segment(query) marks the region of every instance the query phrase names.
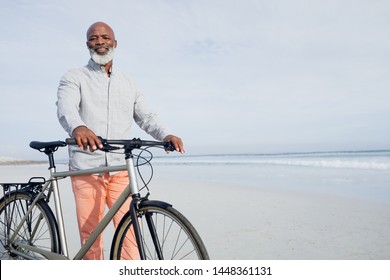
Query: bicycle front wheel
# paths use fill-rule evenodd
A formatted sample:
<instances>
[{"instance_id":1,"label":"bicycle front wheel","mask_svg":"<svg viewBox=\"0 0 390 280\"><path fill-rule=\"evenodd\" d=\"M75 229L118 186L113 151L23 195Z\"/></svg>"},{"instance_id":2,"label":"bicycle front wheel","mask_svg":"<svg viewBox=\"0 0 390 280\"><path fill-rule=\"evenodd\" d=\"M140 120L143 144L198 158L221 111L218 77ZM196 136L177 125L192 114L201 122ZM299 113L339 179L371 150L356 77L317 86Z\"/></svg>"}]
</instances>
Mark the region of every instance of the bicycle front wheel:
<instances>
[{"instance_id":1,"label":"bicycle front wheel","mask_svg":"<svg viewBox=\"0 0 390 280\"><path fill-rule=\"evenodd\" d=\"M58 241L57 224L55 218L50 208L45 201L39 200L32 208L32 210L23 223L14 241L10 243L10 238L14 235L15 231L25 216L31 206L33 199L33 194L26 192L14 192L8 194L0 200L0 259L4 260L9 259L42 259L43 255L21 248L17 243L25 244L53 252L60 253L60 246Z\"/></svg>"},{"instance_id":2,"label":"bicycle front wheel","mask_svg":"<svg viewBox=\"0 0 390 280\"><path fill-rule=\"evenodd\" d=\"M147 260L155 260L159 259L172 260L202 260L209 259L207 251L199 235L189 221L179 212L168 205L156 205L141 206L138 215L138 222L141 232L144 249ZM112 244L110 258L115 260L134 259L139 259L139 255L133 228L133 223L129 211L123 218L116 231L114 237Z\"/></svg>"}]
</instances>

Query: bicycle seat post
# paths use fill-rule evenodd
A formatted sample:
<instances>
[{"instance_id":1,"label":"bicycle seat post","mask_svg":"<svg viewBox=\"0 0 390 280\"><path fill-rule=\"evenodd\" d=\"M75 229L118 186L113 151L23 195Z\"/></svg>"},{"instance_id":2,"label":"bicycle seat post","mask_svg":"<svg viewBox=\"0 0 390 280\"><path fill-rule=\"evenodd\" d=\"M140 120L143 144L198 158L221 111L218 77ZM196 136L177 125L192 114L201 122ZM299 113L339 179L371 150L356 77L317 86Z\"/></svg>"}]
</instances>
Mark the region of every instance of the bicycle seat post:
<instances>
[{"instance_id":1,"label":"bicycle seat post","mask_svg":"<svg viewBox=\"0 0 390 280\"><path fill-rule=\"evenodd\" d=\"M67 242L66 238L64 221L63 216L63 212L61 202L60 194L57 179L53 179L51 184L54 194L54 200L57 220L58 222L58 227L60 239L60 243L62 250L64 256L68 258L69 257L68 250ZM51 177L52 179L56 171L56 168L54 158L54 152L57 151L58 147L47 147L43 152L48 156L49 162L49 168Z\"/></svg>"},{"instance_id":2,"label":"bicycle seat post","mask_svg":"<svg viewBox=\"0 0 390 280\"><path fill-rule=\"evenodd\" d=\"M56 168L55 165L54 156L54 152L57 151L51 148L45 148L44 153L48 156L49 164L49 169Z\"/></svg>"}]
</instances>

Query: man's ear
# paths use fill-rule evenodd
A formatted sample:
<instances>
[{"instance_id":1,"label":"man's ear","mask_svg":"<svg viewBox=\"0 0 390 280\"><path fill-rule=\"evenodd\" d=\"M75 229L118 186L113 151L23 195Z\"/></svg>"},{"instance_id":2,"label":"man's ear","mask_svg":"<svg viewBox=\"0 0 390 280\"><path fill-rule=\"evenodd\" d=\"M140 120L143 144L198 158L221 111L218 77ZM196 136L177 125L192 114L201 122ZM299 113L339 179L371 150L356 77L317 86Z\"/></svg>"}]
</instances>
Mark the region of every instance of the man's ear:
<instances>
[{"instance_id":1,"label":"man's ear","mask_svg":"<svg viewBox=\"0 0 390 280\"><path fill-rule=\"evenodd\" d=\"M118 47L117 46L117 40L114 40L114 48Z\"/></svg>"}]
</instances>

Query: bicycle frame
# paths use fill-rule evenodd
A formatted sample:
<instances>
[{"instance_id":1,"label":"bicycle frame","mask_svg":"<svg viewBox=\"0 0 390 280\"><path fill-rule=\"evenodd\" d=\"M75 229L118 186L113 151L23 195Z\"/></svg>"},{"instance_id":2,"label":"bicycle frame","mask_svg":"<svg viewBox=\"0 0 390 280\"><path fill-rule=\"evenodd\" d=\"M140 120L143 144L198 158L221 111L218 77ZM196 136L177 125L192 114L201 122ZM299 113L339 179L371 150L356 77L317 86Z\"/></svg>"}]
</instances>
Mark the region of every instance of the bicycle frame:
<instances>
[{"instance_id":1,"label":"bicycle frame","mask_svg":"<svg viewBox=\"0 0 390 280\"><path fill-rule=\"evenodd\" d=\"M91 247L113 218L120 208L131 195L133 199L130 210L134 219L136 216L134 203L138 203L140 198L139 189L135 169L133 154L126 155L126 165L103 167L82 170L66 171L57 172L53 163L49 169L50 173L50 177L44 185L42 191L37 196L32 203L32 205L36 204L38 200L42 198L45 191L51 187L54 195L55 214L57 219L60 245L62 250L62 254L55 253L22 243L14 242L20 247L38 253L49 259L65 260L69 259L69 256L64 223L63 214L59 190L58 179L61 178L83 175L99 174L103 173L127 170L130 180L128 185L114 204L106 214L93 232L77 253L73 259L78 260L82 259L87 252ZM138 224L134 222L134 230L136 234L137 242L140 252L141 258L143 255L143 248L139 233ZM32 207L30 207L11 238L11 242L14 241L18 233L31 211ZM15 253L22 254L16 250Z\"/></svg>"}]
</instances>

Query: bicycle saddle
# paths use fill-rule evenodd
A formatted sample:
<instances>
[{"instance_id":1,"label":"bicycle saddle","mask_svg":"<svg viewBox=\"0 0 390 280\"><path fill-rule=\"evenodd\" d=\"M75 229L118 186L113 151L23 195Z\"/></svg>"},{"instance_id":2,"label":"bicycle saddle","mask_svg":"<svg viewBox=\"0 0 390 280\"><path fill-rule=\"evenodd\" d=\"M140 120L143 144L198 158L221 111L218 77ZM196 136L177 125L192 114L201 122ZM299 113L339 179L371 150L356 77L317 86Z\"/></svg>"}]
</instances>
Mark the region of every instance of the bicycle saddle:
<instances>
[{"instance_id":1,"label":"bicycle saddle","mask_svg":"<svg viewBox=\"0 0 390 280\"><path fill-rule=\"evenodd\" d=\"M37 150L48 149L53 150L51 149L56 149L59 147L64 147L68 145L63 141L55 141L47 142L33 141L31 142L30 143L30 147Z\"/></svg>"}]
</instances>

